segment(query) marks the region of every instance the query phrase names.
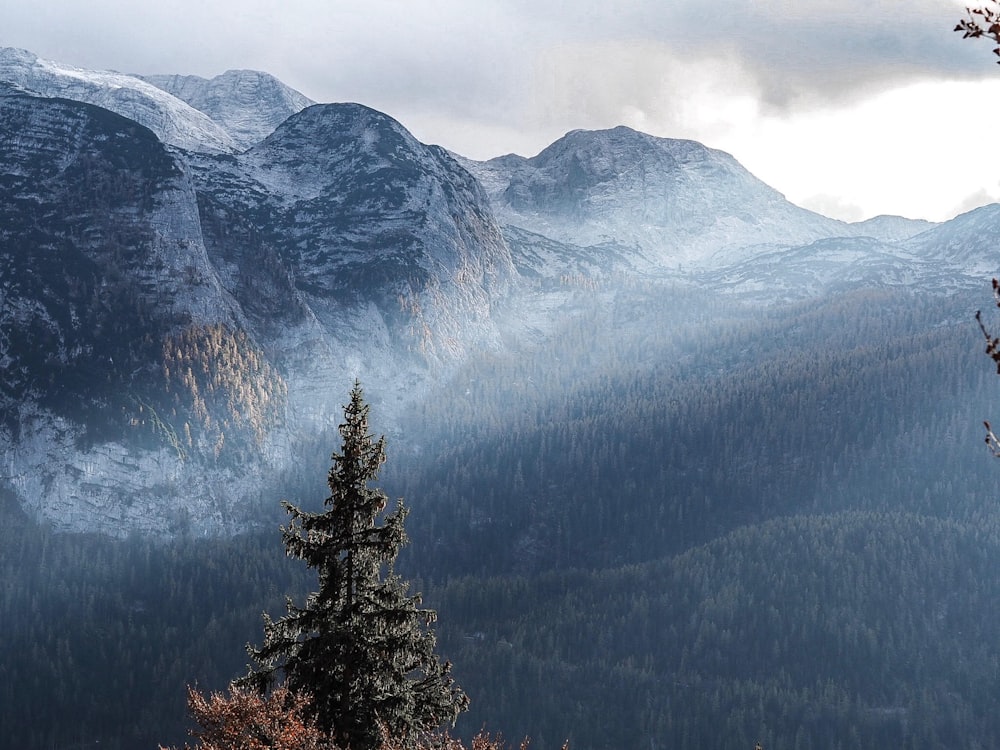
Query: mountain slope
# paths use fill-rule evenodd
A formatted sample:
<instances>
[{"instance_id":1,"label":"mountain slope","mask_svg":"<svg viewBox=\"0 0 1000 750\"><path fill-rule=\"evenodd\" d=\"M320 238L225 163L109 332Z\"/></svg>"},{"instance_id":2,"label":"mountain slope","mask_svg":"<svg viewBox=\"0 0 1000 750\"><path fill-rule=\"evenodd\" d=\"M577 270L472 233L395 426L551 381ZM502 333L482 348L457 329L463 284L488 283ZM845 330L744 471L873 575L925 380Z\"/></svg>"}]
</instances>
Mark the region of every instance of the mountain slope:
<instances>
[{"instance_id":1,"label":"mountain slope","mask_svg":"<svg viewBox=\"0 0 1000 750\"><path fill-rule=\"evenodd\" d=\"M260 341L246 334L245 315L217 272L203 242L197 196L183 164L148 129L102 108L65 100L11 95L0 99L0 208L3 212L0 325L0 360L6 364L0 395L5 477L27 509L65 529L95 529L119 535L135 530L163 532L193 515L202 529L221 531L246 523L238 498L256 498L263 476L282 460L285 389L282 377L264 360Z\"/></svg>"},{"instance_id":2,"label":"mountain slope","mask_svg":"<svg viewBox=\"0 0 1000 750\"><path fill-rule=\"evenodd\" d=\"M442 643L455 653L456 675L480 701L463 720L465 733L488 724L525 726L556 748L564 737L581 747L636 747L650 744L683 748L713 747L739 750L759 740L767 747L961 747L996 744L1000 731L995 711L997 622L987 614L1000 592L991 569L1000 562L998 541L975 527L904 514L845 513L787 518L747 527L666 561L599 572L563 571L536 577L456 581L444 589L439 606L452 623L460 612L464 631L445 625Z\"/></svg>"},{"instance_id":3,"label":"mountain slope","mask_svg":"<svg viewBox=\"0 0 1000 750\"><path fill-rule=\"evenodd\" d=\"M489 210L485 195L469 174L441 149L420 144L395 120L359 104L315 105L287 119L270 137L235 159L202 157L195 166L200 192L235 212L251 217L263 235L289 263L297 287L324 324L350 336L360 350L374 337L409 348L434 361L447 361L472 340L495 346L497 333L490 317L492 306L506 294L515 276L510 253Z\"/></svg>"},{"instance_id":4,"label":"mountain slope","mask_svg":"<svg viewBox=\"0 0 1000 750\"><path fill-rule=\"evenodd\" d=\"M904 246L915 255L948 268L982 277L996 275L1000 265L998 250L1000 246L1000 204L991 204L970 211L912 237L904 242Z\"/></svg>"}]
</instances>

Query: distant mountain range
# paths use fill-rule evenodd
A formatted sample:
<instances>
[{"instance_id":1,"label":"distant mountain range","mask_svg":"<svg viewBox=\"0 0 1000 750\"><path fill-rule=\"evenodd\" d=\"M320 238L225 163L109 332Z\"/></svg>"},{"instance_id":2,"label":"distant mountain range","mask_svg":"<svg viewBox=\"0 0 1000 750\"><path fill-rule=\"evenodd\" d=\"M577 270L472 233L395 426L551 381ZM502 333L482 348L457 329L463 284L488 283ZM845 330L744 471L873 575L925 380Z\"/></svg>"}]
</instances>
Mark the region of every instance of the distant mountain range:
<instances>
[{"instance_id":1,"label":"distant mountain range","mask_svg":"<svg viewBox=\"0 0 1000 750\"><path fill-rule=\"evenodd\" d=\"M940 225L889 216L849 225L800 208L746 171L732 156L694 142L659 138L624 128L570 132L533 158L510 155L479 163L417 141L398 121L360 104L316 104L264 72L230 71L210 80L189 76L136 76L74 68L3 48L0 60L0 478L29 512L64 529L169 534L183 528L222 533L245 525L249 506L273 494L267 482L294 468L297 448L331 427L351 380L359 376L391 417L469 358L543 341L567 313L566 284L589 280L607 285L637 280L687 286L771 305L864 286L918 286L935 293L980 284L998 265L993 249L1000 238L1000 206L988 206Z\"/></svg>"}]
</instances>

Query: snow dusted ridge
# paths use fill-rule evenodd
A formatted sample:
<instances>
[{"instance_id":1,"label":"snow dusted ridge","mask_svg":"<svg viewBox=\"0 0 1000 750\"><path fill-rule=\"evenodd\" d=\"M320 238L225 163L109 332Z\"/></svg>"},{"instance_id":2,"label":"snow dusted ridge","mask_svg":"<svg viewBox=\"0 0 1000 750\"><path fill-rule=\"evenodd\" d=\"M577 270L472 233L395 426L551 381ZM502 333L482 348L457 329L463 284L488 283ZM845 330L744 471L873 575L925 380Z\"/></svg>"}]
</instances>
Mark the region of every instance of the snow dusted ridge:
<instances>
[{"instance_id":1,"label":"snow dusted ridge","mask_svg":"<svg viewBox=\"0 0 1000 750\"><path fill-rule=\"evenodd\" d=\"M848 225L791 204L779 193L756 178L728 154L692 141L659 138L621 126L606 131L571 131L531 159L510 155L484 162L462 161L485 187L501 222L564 243L584 247L611 245L627 248L653 266L734 262L744 259L743 248L768 243L799 244L830 236L854 234Z\"/></svg>"},{"instance_id":2,"label":"snow dusted ridge","mask_svg":"<svg viewBox=\"0 0 1000 750\"><path fill-rule=\"evenodd\" d=\"M916 220L894 215L880 215L870 219L850 224L851 229L859 236L869 236L885 242L901 242L917 235L936 226L936 223L924 220Z\"/></svg>"},{"instance_id":3,"label":"snow dusted ridge","mask_svg":"<svg viewBox=\"0 0 1000 750\"><path fill-rule=\"evenodd\" d=\"M61 97L96 105L125 116L151 129L163 142L191 151L217 153L237 153L264 139L289 116L315 103L267 73L231 70L210 80L194 76L134 76L111 71L92 71L42 59L27 51L13 48L0 48L0 80L27 92L49 97Z\"/></svg>"},{"instance_id":4,"label":"snow dusted ridge","mask_svg":"<svg viewBox=\"0 0 1000 750\"><path fill-rule=\"evenodd\" d=\"M269 74L250 70L230 70L209 80L198 76L162 75L140 76L146 81L167 92L207 115L215 122L222 126L239 146L245 149L263 140L290 116L316 103Z\"/></svg>"},{"instance_id":5,"label":"snow dusted ridge","mask_svg":"<svg viewBox=\"0 0 1000 750\"><path fill-rule=\"evenodd\" d=\"M86 70L42 59L25 50L2 48L0 52L0 79L16 84L25 90L45 97L61 97L96 105L122 115L149 128L164 142L189 150L231 153L239 150L238 144L222 127L210 118L179 99L136 77L115 72Z\"/></svg>"}]
</instances>

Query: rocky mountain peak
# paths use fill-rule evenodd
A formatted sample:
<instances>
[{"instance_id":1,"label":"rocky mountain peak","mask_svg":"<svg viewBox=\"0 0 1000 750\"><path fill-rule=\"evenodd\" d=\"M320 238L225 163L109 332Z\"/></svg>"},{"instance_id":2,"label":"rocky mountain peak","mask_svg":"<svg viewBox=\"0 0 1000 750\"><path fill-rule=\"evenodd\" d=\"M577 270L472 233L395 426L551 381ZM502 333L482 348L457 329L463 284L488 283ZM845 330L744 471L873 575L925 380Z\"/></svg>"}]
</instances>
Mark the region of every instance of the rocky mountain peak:
<instances>
[{"instance_id":1,"label":"rocky mountain peak","mask_svg":"<svg viewBox=\"0 0 1000 750\"><path fill-rule=\"evenodd\" d=\"M288 160L289 153L301 154L304 150L321 158L328 165L352 158L378 159L384 162L404 160L426 149L399 123L387 115L360 104L350 103L317 104L301 111L281 124L255 151L268 154L272 160Z\"/></svg>"},{"instance_id":2,"label":"rocky mountain peak","mask_svg":"<svg viewBox=\"0 0 1000 750\"><path fill-rule=\"evenodd\" d=\"M313 104L312 100L265 72L253 70L229 70L210 79L192 75L157 75L141 76L144 80L169 93L207 115L226 130L240 147L248 148L266 138L288 117Z\"/></svg>"},{"instance_id":3,"label":"rocky mountain peak","mask_svg":"<svg viewBox=\"0 0 1000 750\"><path fill-rule=\"evenodd\" d=\"M983 276L997 275L1000 265L997 258L997 248L1000 243L1000 204L989 204L964 213L945 223L933 227L905 241L904 246L921 258L942 264L953 266L966 272Z\"/></svg>"},{"instance_id":4,"label":"rocky mountain peak","mask_svg":"<svg viewBox=\"0 0 1000 750\"><path fill-rule=\"evenodd\" d=\"M759 244L805 242L846 232L844 224L790 204L782 195L752 175L730 155L692 141L661 138L620 126L606 131L573 130L532 158L506 157L485 162L464 162L489 191L495 211L503 223L569 244L585 247L614 245L627 248L639 263L665 264L717 262L716 252Z\"/></svg>"},{"instance_id":5,"label":"rocky mountain peak","mask_svg":"<svg viewBox=\"0 0 1000 750\"><path fill-rule=\"evenodd\" d=\"M337 314L333 301L372 299L389 319L406 321L405 330L448 332L449 337L471 322L488 338L490 294L501 294L513 277L513 264L482 187L443 149L419 143L397 120L360 104L313 105L285 120L273 134L239 158L240 170L268 194L263 203L271 207L278 230L271 240L296 262L295 274L301 289L313 299L321 318L332 321ZM236 207L252 190L218 190ZM434 326L417 325L414 317L436 321ZM443 294L452 304L443 306L433 301ZM413 346L429 351L427 340Z\"/></svg>"}]
</instances>

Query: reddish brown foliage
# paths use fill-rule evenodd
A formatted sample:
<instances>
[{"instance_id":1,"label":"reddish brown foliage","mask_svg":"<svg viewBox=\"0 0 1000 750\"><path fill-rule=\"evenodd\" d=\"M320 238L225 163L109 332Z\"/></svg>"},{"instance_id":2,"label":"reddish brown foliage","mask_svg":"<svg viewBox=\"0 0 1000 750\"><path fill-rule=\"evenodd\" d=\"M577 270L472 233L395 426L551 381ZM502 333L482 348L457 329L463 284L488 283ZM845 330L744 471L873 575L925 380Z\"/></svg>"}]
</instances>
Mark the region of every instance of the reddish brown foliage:
<instances>
[{"instance_id":1,"label":"reddish brown foliage","mask_svg":"<svg viewBox=\"0 0 1000 750\"><path fill-rule=\"evenodd\" d=\"M194 688L188 688L188 704L191 715L201 728L190 731L197 743L193 748L186 744L184 750L319 750L332 747L312 720L302 717L309 704L308 697L293 694L282 685L266 697L242 688L230 685L229 696L213 692L208 698Z\"/></svg>"},{"instance_id":2,"label":"reddish brown foliage","mask_svg":"<svg viewBox=\"0 0 1000 750\"><path fill-rule=\"evenodd\" d=\"M194 688L188 688L188 711L200 727L190 732L197 742L194 746L186 744L182 750L338 750L337 745L318 729L309 715L309 697L292 693L283 684L265 697L252 690L230 684L229 694L213 693L207 697ZM445 733L433 732L408 742L391 736L383 725L382 738L378 750L467 750L463 743ZM511 750L504 742L502 735L491 735L481 732L472 739L471 750ZM529 741L526 737L520 744L519 750L528 750ZM570 750L566 742L561 750Z\"/></svg>"}]
</instances>

